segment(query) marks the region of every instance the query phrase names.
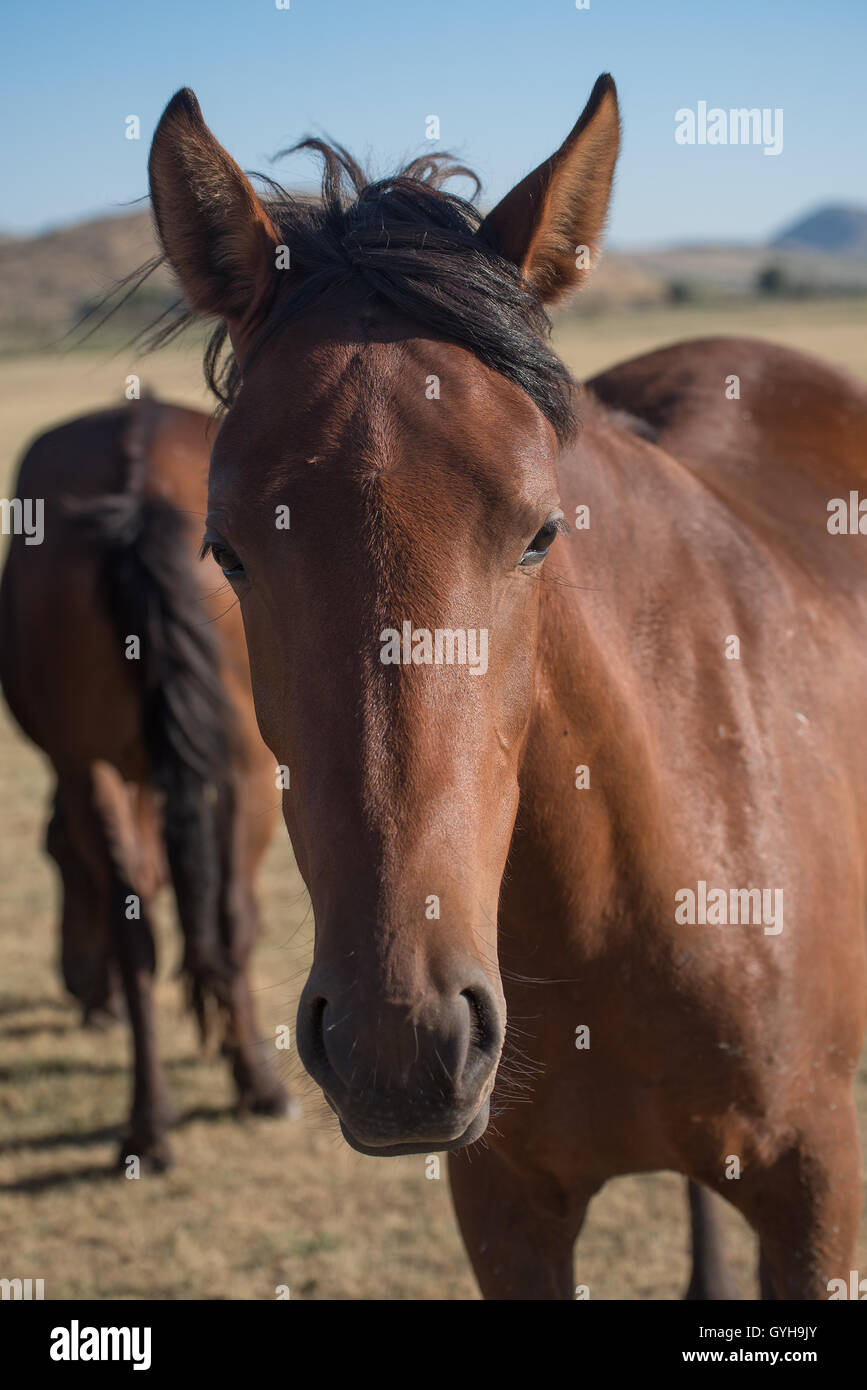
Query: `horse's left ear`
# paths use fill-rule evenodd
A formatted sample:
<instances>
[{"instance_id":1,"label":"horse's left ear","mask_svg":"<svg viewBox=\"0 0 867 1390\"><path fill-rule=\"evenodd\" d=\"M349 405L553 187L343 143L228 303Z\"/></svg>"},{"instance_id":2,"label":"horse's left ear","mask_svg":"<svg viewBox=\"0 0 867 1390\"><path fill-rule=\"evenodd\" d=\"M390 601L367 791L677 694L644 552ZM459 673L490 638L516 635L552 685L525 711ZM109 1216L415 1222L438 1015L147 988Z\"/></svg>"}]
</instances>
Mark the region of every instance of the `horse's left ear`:
<instances>
[{"instance_id":1,"label":"horse's left ear","mask_svg":"<svg viewBox=\"0 0 867 1390\"><path fill-rule=\"evenodd\" d=\"M477 234L507 259L516 263L547 305L562 300L583 284L598 256L600 240L608 208L613 174L619 147L619 117L615 85L610 75L599 76L583 113L565 142L553 155L519 183L487 216Z\"/></svg>"}]
</instances>

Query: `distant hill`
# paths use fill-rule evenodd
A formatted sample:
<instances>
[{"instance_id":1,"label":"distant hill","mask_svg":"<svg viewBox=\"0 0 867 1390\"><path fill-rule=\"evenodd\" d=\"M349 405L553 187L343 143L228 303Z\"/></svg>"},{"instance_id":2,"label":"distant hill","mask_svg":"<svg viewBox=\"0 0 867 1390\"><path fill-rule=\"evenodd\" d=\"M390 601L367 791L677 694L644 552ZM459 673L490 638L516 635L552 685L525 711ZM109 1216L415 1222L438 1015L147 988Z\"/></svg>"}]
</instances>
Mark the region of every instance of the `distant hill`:
<instances>
[{"instance_id":1,"label":"distant hill","mask_svg":"<svg viewBox=\"0 0 867 1390\"><path fill-rule=\"evenodd\" d=\"M771 267L782 277L789 291L807 295L837 295L847 293L867 294L867 259L841 256L802 247L771 248L747 245L705 244L605 256L581 301L590 303L593 295L610 289L614 292L620 280L622 267L628 263L640 271L648 285L652 282L665 299L683 300L697 297L728 298L755 294L760 277Z\"/></svg>"},{"instance_id":2,"label":"distant hill","mask_svg":"<svg viewBox=\"0 0 867 1390\"><path fill-rule=\"evenodd\" d=\"M76 223L33 237L0 236L0 325L7 341L12 327L19 324L43 337L71 327L89 306L101 299L118 281L156 254L157 248L149 211L144 210ZM173 298L170 273L162 268L151 279L144 299L155 305Z\"/></svg>"},{"instance_id":3,"label":"distant hill","mask_svg":"<svg viewBox=\"0 0 867 1390\"><path fill-rule=\"evenodd\" d=\"M770 244L773 249L792 250L815 250L839 256L858 258L867 258L867 208L857 206L829 205L817 209L793 223L776 236Z\"/></svg>"}]
</instances>

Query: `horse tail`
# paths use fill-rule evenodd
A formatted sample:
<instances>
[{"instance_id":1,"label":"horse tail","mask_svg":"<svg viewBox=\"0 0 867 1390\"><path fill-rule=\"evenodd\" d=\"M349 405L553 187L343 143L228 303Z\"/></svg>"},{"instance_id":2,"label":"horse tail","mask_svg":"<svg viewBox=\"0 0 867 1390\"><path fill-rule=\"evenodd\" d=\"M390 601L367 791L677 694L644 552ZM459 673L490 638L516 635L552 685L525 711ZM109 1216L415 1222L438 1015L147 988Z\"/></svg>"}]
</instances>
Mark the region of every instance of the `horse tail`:
<instances>
[{"instance_id":1,"label":"horse tail","mask_svg":"<svg viewBox=\"0 0 867 1390\"><path fill-rule=\"evenodd\" d=\"M165 497L149 490L149 458L155 432L166 407L146 396L126 411L121 430L122 480L119 490L75 506L76 520L100 554L101 584L113 626L138 680L143 735L152 785L163 795L166 851L185 943L183 967L203 1043L208 1035L212 1001L225 1002L229 976L219 927L228 826L231 818L232 712L220 678L217 642L203 611L187 518Z\"/></svg>"}]
</instances>

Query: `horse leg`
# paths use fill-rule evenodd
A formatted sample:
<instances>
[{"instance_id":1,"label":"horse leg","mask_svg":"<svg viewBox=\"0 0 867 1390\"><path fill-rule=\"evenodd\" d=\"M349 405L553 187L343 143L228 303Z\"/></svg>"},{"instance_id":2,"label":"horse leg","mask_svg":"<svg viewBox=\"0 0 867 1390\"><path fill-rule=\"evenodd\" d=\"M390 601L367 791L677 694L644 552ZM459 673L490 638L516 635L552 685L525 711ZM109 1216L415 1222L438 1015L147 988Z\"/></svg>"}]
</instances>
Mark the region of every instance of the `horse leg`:
<instances>
[{"instance_id":1,"label":"horse leg","mask_svg":"<svg viewBox=\"0 0 867 1390\"><path fill-rule=\"evenodd\" d=\"M59 788L55 795L53 813L46 832L45 847L58 866L62 883L61 938L61 967L64 984L71 995L82 1005L83 1026L99 1030L122 1017L122 1005L119 995L120 986L109 938L107 914L100 902L99 890L88 863L99 849L91 844L89 856L79 852L69 831L63 809L63 799Z\"/></svg>"},{"instance_id":2,"label":"horse leg","mask_svg":"<svg viewBox=\"0 0 867 1390\"><path fill-rule=\"evenodd\" d=\"M574 1298L573 1248L591 1198L602 1182L588 1182L576 1193L566 1193L556 1179L545 1174L518 1172L494 1149L478 1145L449 1154L449 1171L452 1196L460 1230L483 1297L492 1300L570 1300Z\"/></svg>"},{"instance_id":3,"label":"horse leg","mask_svg":"<svg viewBox=\"0 0 867 1390\"><path fill-rule=\"evenodd\" d=\"M134 1081L130 1127L120 1147L119 1162L122 1167L128 1158L136 1155L146 1167L156 1171L170 1167L172 1160L165 1132L174 1120L157 1049L153 992L155 965L154 941L146 905L136 873L135 831L127 788L114 768L99 762L88 773L64 784L64 814L80 839L78 848L93 855L91 868L101 890L102 908L108 921L112 951L118 966L134 1041Z\"/></svg>"},{"instance_id":4,"label":"horse leg","mask_svg":"<svg viewBox=\"0 0 867 1390\"><path fill-rule=\"evenodd\" d=\"M229 1063L237 1090L239 1110L243 1113L251 1113L276 1117L288 1117L297 1113L297 1103L291 1100L283 1085L263 1056L245 963L238 970L231 981L228 1012L225 1025L223 1052Z\"/></svg>"},{"instance_id":5,"label":"horse leg","mask_svg":"<svg viewBox=\"0 0 867 1390\"><path fill-rule=\"evenodd\" d=\"M285 1116L288 1112L288 1096L261 1054L247 972L250 956L259 930L252 878L253 865L246 853L245 838L263 833L258 827L246 830L235 786L209 787L201 780L179 770L165 802L165 834L169 865L185 942L184 969L192 981L193 1000L203 1038L209 1034L209 1004L218 1006L223 1032L222 1050L229 1060L242 1112Z\"/></svg>"},{"instance_id":6,"label":"horse leg","mask_svg":"<svg viewBox=\"0 0 867 1390\"><path fill-rule=\"evenodd\" d=\"M220 930L229 973L223 1049L231 1069L241 1112L283 1117L292 1116L298 1109L263 1054L249 980L250 957L259 934L259 917L254 884L257 868L269 840L273 818L265 813L262 806L253 804L249 791L259 783L255 779L238 778L226 807L220 910ZM272 769L268 762L267 797L273 789Z\"/></svg>"},{"instance_id":7,"label":"horse leg","mask_svg":"<svg viewBox=\"0 0 867 1390\"><path fill-rule=\"evenodd\" d=\"M726 1194L752 1225L760 1240L762 1297L789 1300L828 1300L830 1279L848 1279L854 1260L861 1205L861 1163L856 1114L850 1085L823 1092L823 1110L799 1125L797 1141L766 1166L748 1164L740 1180L728 1182Z\"/></svg>"},{"instance_id":8,"label":"horse leg","mask_svg":"<svg viewBox=\"0 0 867 1390\"><path fill-rule=\"evenodd\" d=\"M692 1272L690 1283L684 1298L691 1301L739 1300L740 1294L728 1268L724 1254L719 1209L720 1199L703 1185L690 1180L688 1186L691 1232Z\"/></svg>"}]
</instances>

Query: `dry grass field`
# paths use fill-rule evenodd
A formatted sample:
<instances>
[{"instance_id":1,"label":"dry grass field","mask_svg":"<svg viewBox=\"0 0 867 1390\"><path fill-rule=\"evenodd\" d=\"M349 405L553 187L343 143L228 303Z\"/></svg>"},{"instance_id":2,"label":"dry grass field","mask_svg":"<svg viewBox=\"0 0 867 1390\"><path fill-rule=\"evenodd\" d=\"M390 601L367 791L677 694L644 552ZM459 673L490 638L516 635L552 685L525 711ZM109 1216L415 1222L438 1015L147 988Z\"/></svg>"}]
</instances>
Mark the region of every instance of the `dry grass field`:
<instances>
[{"instance_id":1,"label":"dry grass field","mask_svg":"<svg viewBox=\"0 0 867 1390\"><path fill-rule=\"evenodd\" d=\"M292 1055L274 1051L275 1026L294 1022L295 1004L309 959L313 927L307 898L282 829L275 838L260 885L266 929L255 959L255 981L263 1040L304 1105L294 1121L239 1120L233 1115L230 1086L218 1059L201 1058L175 975L180 949L168 900L160 913L159 1027L172 1095L182 1120L173 1138L177 1165L170 1174L129 1181L113 1173L115 1143L128 1106L130 1044L125 1026L101 1035L84 1033L63 993L55 963L58 881L41 848L49 779L42 758L20 735L3 710L0 724L0 1276L44 1278L46 1298L151 1299L271 1299L282 1283L301 1299L461 1299L478 1297L451 1212L446 1180L427 1180L423 1156L379 1161L352 1153ZM863 300L729 307L712 313L692 308L565 320L558 329L560 347L576 374L587 375L616 360L688 335L746 332L801 347L867 376L867 308ZM137 364L128 352L8 358L0 366L0 495L11 496L16 456L30 437L60 419L120 399L128 371L168 398L208 408L195 352L169 349ZM688 1276L685 1188L678 1176L665 1174L614 1182L596 1199L576 1255L576 1280L589 1285L592 1299L671 1299L680 1297ZM726 1210L728 1248L745 1296L756 1296L754 1239L737 1215ZM862 1140L867 1144L867 1066L861 1065ZM867 1220L859 1246L859 1269L867 1270Z\"/></svg>"}]
</instances>

